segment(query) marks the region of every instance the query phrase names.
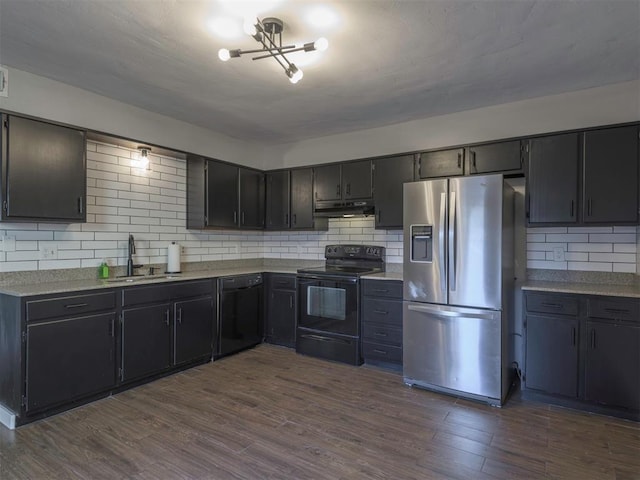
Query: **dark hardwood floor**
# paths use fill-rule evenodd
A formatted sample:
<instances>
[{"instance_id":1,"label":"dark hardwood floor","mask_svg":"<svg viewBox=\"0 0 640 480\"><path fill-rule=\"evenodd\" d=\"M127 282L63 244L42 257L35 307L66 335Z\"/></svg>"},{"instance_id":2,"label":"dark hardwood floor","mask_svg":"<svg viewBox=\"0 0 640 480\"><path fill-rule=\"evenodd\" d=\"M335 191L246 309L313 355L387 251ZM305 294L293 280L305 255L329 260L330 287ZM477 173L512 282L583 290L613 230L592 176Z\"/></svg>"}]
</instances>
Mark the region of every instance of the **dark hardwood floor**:
<instances>
[{"instance_id":1,"label":"dark hardwood floor","mask_svg":"<svg viewBox=\"0 0 640 480\"><path fill-rule=\"evenodd\" d=\"M401 376L368 367L352 367L300 356L287 349L263 345L252 350L211 363L12 431L0 426L0 479L262 479L429 479L433 478L488 479L556 478L569 479L640 479L640 425L632 422L513 399L500 409L404 386Z\"/></svg>"}]
</instances>

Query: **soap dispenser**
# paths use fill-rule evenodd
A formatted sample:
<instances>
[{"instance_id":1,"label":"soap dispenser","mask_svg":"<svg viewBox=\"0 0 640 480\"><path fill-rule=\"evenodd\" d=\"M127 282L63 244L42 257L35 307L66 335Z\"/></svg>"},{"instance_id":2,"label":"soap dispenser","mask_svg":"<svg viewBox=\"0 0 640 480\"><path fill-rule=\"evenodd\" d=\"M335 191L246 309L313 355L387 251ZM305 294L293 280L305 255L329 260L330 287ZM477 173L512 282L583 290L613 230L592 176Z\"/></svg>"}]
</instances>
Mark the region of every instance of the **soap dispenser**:
<instances>
[{"instance_id":1,"label":"soap dispenser","mask_svg":"<svg viewBox=\"0 0 640 480\"><path fill-rule=\"evenodd\" d=\"M108 279L109 277L109 267L105 259L104 261L104 258L99 268L99 275L98 275L100 279Z\"/></svg>"}]
</instances>

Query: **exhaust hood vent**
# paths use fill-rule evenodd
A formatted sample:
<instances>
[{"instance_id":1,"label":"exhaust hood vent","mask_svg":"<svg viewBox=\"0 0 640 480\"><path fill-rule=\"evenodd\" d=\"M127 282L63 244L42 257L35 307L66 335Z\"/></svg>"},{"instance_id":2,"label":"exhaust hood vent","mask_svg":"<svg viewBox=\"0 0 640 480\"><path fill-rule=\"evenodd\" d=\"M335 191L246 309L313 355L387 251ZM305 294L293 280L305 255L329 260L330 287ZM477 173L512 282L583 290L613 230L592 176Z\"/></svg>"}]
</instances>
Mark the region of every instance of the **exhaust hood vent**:
<instances>
[{"instance_id":1,"label":"exhaust hood vent","mask_svg":"<svg viewBox=\"0 0 640 480\"><path fill-rule=\"evenodd\" d=\"M337 218L364 217L374 215L374 204L370 201L351 201L349 202L317 202L314 211L314 217Z\"/></svg>"}]
</instances>

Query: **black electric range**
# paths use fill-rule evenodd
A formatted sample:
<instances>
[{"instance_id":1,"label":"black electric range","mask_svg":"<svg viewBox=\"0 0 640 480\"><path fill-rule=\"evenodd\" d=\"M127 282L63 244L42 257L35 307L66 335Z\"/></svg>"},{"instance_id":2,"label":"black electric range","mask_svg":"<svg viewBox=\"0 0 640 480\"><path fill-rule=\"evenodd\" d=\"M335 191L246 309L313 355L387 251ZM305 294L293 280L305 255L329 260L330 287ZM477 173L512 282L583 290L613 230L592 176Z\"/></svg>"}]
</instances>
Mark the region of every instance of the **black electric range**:
<instances>
[{"instance_id":1,"label":"black electric range","mask_svg":"<svg viewBox=\"0 0 640 480\"><path fill-rule=\"evenodd\" d=\"M385 248L380 246L362 245L327 245L325 249L325 266L299 269L297 277L298 313L298 323L296 339L296 351L303 354L356 365L361 365L360 342L359 301L360 303L359 276L385 271L384 259Z\"/></svg>"}]
</instances>

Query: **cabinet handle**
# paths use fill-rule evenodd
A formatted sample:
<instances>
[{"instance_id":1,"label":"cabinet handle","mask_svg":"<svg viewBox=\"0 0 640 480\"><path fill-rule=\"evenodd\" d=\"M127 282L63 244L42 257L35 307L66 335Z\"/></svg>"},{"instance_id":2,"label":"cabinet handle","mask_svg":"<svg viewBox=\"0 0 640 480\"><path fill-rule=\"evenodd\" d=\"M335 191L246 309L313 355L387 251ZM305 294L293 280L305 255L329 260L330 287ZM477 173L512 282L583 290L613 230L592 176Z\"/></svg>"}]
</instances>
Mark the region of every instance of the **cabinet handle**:
<instances>
[{"instance_id":1,"label":"cabinet handle","mask_svg":"<svg viewBox=\"0 0 640 480\"><path fill-rule=\"evenodd\" d=\"M378 209L377 214L377 222L380 223L381 219L381 209Z\"/></svg>"},{"instance_id":2,"label":"cabinet handle","mask_svg":"<svg viewBox=\"0 0 640 480\"><path fill-rule=\"evenodd\" d=\"M472 163L472 166L475 170L476 166L476 152L472 150L470 150L471 159Z\"/></svg>"},{"instance_id":3,"label":"cabinet handle","mask_svg":"<svg viewBox=\"0 0 640 480\"><path fill-rule=\"evenodd\" d=\"M383 355L387 355L387 351L382 350L378 349L376 349L372 350L376 353L383 354Z\"/></svg>"},{"instance_id":4,"label":"cabinet handle","mask_svg":"<svg viewBox=\"0 0 640 480\"><path fill-rule=\"evenodd\" d=\"M287 225L289 224L289 214L285 214L284 222L286 226Z\"/></svg>"},{"instance_id":5,"label":"cabinet handle","mask_svg":"<svg viewBox=\"0 0 640 480\"><path fill-rule=\"evenodd\" d=\"M297 215L294 213L292 217L293 221L293 225L296 225L297 223Z\"/></svg>"},{"instance_id":6,"label":"cabinet handle","mask_svg":"<svg viewBox=\"0 0 640 480\"><path fill-rule=\"evenodd\" d=\"M241 224L244 225L245 223L245 214L244 210L241 214Z\"/></svg>"},{"instance_id":7,"label":"cabinet handle","mask_svg":"<svg viewBox=\"0 0 640 480\"><path fill-rule=\"evenodd\" d=\"M592 215L592 199L590 198L588 198L587 203L587 215L590 216Z\"/></svg>"},{"instance_id":8,"label":"cabinet handle","mask_svg":"<svg viewBox=\"0 0 640 480\"><path fill-rule=\"evenodd\" d=\"M461 167L462 155L460 152L458 152L457 157L458 160L457 165L458 169L462 168Z\"/></svg>"},{"instance_id":9,"label":"cabinet handle","mask_svg":"<svg viewBox=\"0 0 640 480\"><path fill-rule=\"evenodd\" d=\"M85 303L79 303L77 304L71 304L65 305L65 309L66 308L70 309L75 308L85 307L89 304Z\"/></svg>"},{"instance_id":10,"label":"cabinet handle","mask_svg":"<svg viewBox=\"0 0 640 480\"><path fill-rule=\"evenodd\" d=\"M388 336L387 333L382 332L378 331L377 331L373 333L375 334L374 335L383 337L387 337Z\"/></svg>"},{"instance_id":11,"label":"cabinet handle","mask_svg":"<svg viewBox=\"0 0 640 480\"><path fill-rule=\"evenodd\" d=\"M572 329L572 345L575 346L576 344L576 333L577 335L576 329L574 326Z\"/></svg>"},{"instance_id":12,"label":"cabinet handle","mask_svg":"<svg viewBox=\"0 0 640 480\"><path fill-rule=\"evenodd\" d=\"M292 309L293 307L293 297L291 296L289 296L289 308Z\"/></svg>"},{"instance_id":13,"label":"cabinet handle","mask_svg":"<svg viewBox=\"0 0 640 480\"><path fill-rule=\"evenodd\" d=\"M233 223L236 224L237 222L237 213L235 210L233 213Z\"/></svg>"},{"instance_id":14,"label":"cabinet handle","mask_svg":"<svg viewBox=\"0 0 640 480\"><path fill-rule=\"evenodd\" d=\"M346 194L349 195L350 195L350 183L347 183L346 188Z\"/></svg>"},{"instance_id":15,"label":"cabinet handle","mask_svg":"<svg viewBox=\"0 0 640 480\"><path fill-rule=\"evenodd\" d=\"M573 218L574 216L574 202L575 201L571 200L570 209L570 217Z\"/></svg>"},{"instance_id":16,"label":"cabinet handle","mask_svg":"<svg viewBox=\"0 0 640 480\"><path fill-rule=\"evenodd\" d=\"M595 329L592 329L591 332L591 345L592 349L595 349L596 347L596 334Z\"/></svg>"},{"instance_id":17,"label":"cabinet handle","mask_svg":"<svg viewBox=\"0 0 640 480\"><path fill-rule=\"evenodd\" d=\"M386 289L372 289L373 292L383 293L387 293L389 291Z\"/></svg>"},{"instance_id":18,"label":"cabinet handle","mask_svg":"<svg viewBox=\"0 0 640 480\"><path fill-rule=\"evenodd\" d=\"M374 314L375 313L383 315L388 315L388 311L378 310L374 310Z\"/></svg>"},{"instance_id":19,"label":"cabinet handle","mask_svg":"<svg viewBox=\"0 0 640 480\"><path fill-rule=\"evenodd\" d=\"M543 303L545 302L541 303L542 306L550 308L561 309L563 308L563 305L559 304L551 303Z\"/></svg>"},{"instance_id":20,"label":"cabinet handle","mask_svg":"<svg viewBox=\"0 0 640 480\"><path fill-rule=\"evenodd\" d=\"M611 313L622 314L630 314L630 310L626 309L610 308L605 308L604 310L607 312Z\"/></svg>"},{"instance_id":21,"label":"cabinet handle","mask_svg":"<svg viewBox=\"0 0 640 480\"><path fill-rule=\"evenodd\" d=\"M109 336L114 337L115 335L115 327L114 322L115 324L115 319L112 318L112 319L109 326Z\"/></svg>"},{"instance_id":22,"label":"cabinet handle","mask_svg":"<svg viewBox=\"0 0 640 480\"><path fill-rule=\"evenodd\" d=\"M178 317L177 319L179 324L182 324L182 307L178 308L177 317Z\"/></svg>"},{"instance_id":23,"label":"cabinet handle","mask_svg":"<svg viewBox=\"0 0 640 480\"><path fill-rule=\"evenodd\" d=\"M166 326L169 326L170 324L170 320L169 318L170 314L169 309L166 309L165 314L165 322Z\"/></svg>"},{"instance_id":24,"label":"cabinet handle","mask_svg":"<svg viewBox=\"0 0 640 480\"><path fill-rule=\"evenodd\" d=\"M336 193L339 197L341 190L341 185L339 184L337 186Z\"/></svg>"},{"instance_id":25,"label":"cabinet handle","mask_svg":"<svg viewBox=\"0 0 640 480\"><path fill-rule=\"evenodd\" d=\"M78 198L78 213L82 214L83 212L83 197L81 196L79 197Z\"/></svg>"}]
</instances>

